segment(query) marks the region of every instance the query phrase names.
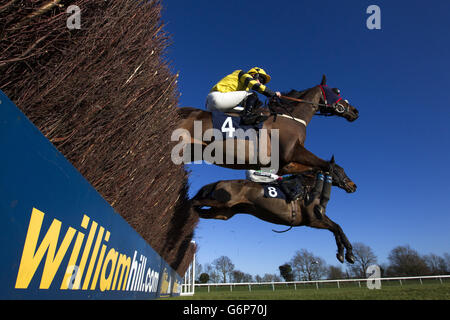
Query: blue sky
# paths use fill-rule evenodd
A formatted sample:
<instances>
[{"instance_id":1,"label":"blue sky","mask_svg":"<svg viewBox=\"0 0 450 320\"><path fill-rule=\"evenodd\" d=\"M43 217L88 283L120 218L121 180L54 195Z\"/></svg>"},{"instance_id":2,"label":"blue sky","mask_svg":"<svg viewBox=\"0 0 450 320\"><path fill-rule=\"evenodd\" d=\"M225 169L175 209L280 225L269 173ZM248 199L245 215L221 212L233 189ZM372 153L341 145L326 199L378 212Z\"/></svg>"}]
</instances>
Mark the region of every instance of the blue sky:
<instances>
[{"instance_id":1,"label":"blue sky","mask_svg":"<svg viewBox=\"0 0 450 320\"><path fill-rule=\"evenodd\" d=\"M362 242L372 248L382 264L387 261L387 256L395 246L408 244L422 254L450 252L449 168L450 160L449 143L450 97L448 93L450 82L450 45L448 41L450 2L433 0L426 3L422 1L275 1L186 1L164 0L163 19L174 43L168 48L167 57L174 71L179 73L180 106L204 108L205 98L211 88L219 79L235 70L261 66L273 77L268 87L277 91L309 88L319 84L323 73L327 75L329 86L341 88L341 94L360 110L360 118L352 124L341 118L314 117L307 129L306 148L321 158L329 159L333 153L337 161L358 186L357 192L350 195L335 187L326 213L340 225L351 242ZM249 215L237 215L228 221L201 220L194 236L199 245L198 259L203 265L222 255L230 257L237 269L251 274L278 273L278 266L290 260L296 251L304 248L323 258L328 264L337 265L335 240L331 232L303 227L281 234L272 233L273 228L280 230L285 227L263 222ZM190 195L194 194L205 184L219 180L244 179L244 171L225 169L212 165L188 165L192 172L190 178ZM366 28L367 6L377 4L381 10L381 30L370 30Z\"/></svg>"}]
</instances>

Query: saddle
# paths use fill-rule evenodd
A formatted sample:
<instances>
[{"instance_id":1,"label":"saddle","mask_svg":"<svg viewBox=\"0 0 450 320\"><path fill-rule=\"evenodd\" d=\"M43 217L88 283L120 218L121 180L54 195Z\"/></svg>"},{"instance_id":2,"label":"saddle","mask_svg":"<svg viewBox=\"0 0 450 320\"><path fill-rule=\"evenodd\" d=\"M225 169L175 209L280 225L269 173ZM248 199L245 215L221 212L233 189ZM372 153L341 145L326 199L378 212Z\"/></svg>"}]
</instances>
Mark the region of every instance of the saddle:
<instances>
[{"instance_id":1,"label":"saddle","mask_svg":"<svg viewBox=\"0 0 450 320\"><path fill-rule=\"evenodd\" d=\"M302 183L301 178L297 176L287 180L276 181L269 183L264 184L264 197L269 198L275 198L284 199L287 203L300 199L304 199L307 193L306 188Z\"/></svg>"}]
</instances>

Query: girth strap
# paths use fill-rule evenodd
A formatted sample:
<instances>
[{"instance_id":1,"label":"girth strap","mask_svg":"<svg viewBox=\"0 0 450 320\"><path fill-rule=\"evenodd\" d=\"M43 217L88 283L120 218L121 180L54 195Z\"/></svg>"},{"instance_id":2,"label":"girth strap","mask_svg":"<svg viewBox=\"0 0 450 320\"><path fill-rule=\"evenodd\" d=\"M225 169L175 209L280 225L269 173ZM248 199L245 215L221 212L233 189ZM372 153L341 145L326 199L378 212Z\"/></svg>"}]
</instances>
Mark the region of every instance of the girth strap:
<instances>
[{"instance_id":1,"label":"girth strap","mask_svg":"<svg viewBox=\"0 0 450 320\"><path fill-rule=\"evenodd\" d=\"M304 120L297 118L294 117L289 115L283 114L279 114L277 115L283 117L294 120L302 124L303 124L306 128L307 124Z\"/></svg>"},{"instance_id":2,"label":"girth strap","mask_svg":"<svg viewBox=\"0 0 450 320\"><path fill-rule=\"evenodd\" d=\"M279 231L272 229L273 232L279 233L283 233L288 231L292 229L295 221L296 215L296 205L297 201L291 201L291 210L292 218L290 227L288 229L281 231Z\"/></svg>"}]
</instances>

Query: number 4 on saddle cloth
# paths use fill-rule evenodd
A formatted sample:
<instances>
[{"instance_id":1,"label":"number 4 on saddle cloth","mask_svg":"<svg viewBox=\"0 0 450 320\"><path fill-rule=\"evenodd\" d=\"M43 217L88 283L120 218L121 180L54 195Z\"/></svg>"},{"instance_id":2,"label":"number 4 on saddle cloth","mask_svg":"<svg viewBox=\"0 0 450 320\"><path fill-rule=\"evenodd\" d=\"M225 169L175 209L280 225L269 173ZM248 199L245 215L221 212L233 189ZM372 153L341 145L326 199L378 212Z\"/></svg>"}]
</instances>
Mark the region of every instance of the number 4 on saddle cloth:
<instances>
[{"instance_id":1,"label":"number 4 on saddle cloth","mask_svg":"<svg viewBox=\"0 0 450 320\"><path fill-rule=\"evenodd\" d=\"M262 129L263 123L261 122L255 125L244 125L240 124L240 117L236 116L229 116L222 112L218 111L212 111L212 120L213 128L222 132L223 140L227 139L240 138L238 133L243 134L249 129L257 130ZM248 140L251 138L247 135L242 135L242 139ZM242 129L238 131L238 129Z\"/></svg>"}]
</instances>

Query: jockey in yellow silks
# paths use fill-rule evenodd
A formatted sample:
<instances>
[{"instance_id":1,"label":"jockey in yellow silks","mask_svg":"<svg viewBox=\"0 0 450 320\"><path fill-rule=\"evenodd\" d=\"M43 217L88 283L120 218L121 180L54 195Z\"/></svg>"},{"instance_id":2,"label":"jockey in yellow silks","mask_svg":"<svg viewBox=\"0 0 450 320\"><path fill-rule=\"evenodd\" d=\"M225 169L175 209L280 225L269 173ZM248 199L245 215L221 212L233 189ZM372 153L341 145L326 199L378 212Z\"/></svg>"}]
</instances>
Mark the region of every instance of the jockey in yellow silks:
<instances>
[{"instance_id":1,"label":"jockey in yellow silks","mask_svg":"<svg viewBox=\"0 0 450 320\"><path fill-rule=\"evenodd\" d=\"M211 111L216 110L224 112L242 111L242 123L248 125L258 123L265 120L268 117L257 114L254 114L253 111L262 104L257 95L253 91L260 93L270 98L277 96L281 96L280 92L274 92L265 85L272 79L263 68L255 67L246 72L242 70L237 70L220 80L211 90L207 97L206 104L206 108Z\"/></svg>"}]
</instances>

